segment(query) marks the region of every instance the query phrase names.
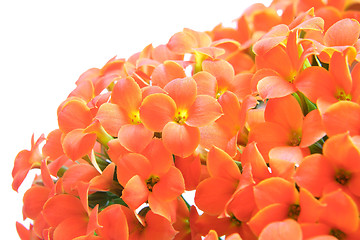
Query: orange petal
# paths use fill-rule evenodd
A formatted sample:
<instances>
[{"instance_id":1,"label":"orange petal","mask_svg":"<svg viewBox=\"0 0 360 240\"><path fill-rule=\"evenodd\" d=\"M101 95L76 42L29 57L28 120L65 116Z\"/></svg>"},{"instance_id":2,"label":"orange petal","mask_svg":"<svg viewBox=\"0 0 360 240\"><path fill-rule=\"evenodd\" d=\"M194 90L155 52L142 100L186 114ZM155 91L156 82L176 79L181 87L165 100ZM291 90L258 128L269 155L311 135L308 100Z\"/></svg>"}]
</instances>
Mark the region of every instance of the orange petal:
<instances>
[{"instance_id":1,"label":"orange petal","mask_svg":"<svg viewBox=\"0 0 360 240\"><path fill-rule=\"evenodd\" d=\"M154 70L151 76L151 80L153 85L155 86L159 86L163 88L164 86L172 80L178 78L182 78L186 77L185 71L184 71L183 67L174 61L165 61L164 63L157 66Z\"/></svg>"},{"instance_id":2,"label":"orange petal","mask_svg":"<svg viewBox=\"0 0 360 240\"><path fill-rule=\"evenodd\" d=\"M195 38L195 37L188 33L183 31L184 32L178 32L176 33L170 38L168 44L167 42L167 47L172 51L179 54L182 54L190 52L192 49L193 48L197 46L197 42Z\"/></svg>"},{"instance_id":3,"label":"orange petal","mask_svg":"<svg viewBox=\"0 0 360 240\"><path fill-rule=\"evenodd\" d=\"M344 101L339 101L339 102L332 104L326 111L323 115L323 121L326 131L327 135L331 136L339 133L343 133L349 131L350 135L360 135L360 127L359 123L360 115L360 105L356 103L352 102Z\"/></svg>"},{"instance_id":4,"label":"orange petal","mask_svg":"<svg viewBox=\"0 0 360 240\"><path fill-rule=\"evenodd\" d=\"M173 99L167 95L160 93L155 93L157 94L152 94L148 96L144 99L141 107L140 108L140 118L142 122L146 127L155 132L161 132L166 124L174 119L176 109L176 105Z\"/></svg>"},{"instance_id":5,"label":"orange petal","mask_svg":"<svg viewBox=\"0 0 360 240\"><path fill-rule=\"evenodd\" d=\"M359 36L360 32L360 25L356 20L347 18L339 21L332 25L326 32L324 36L324 43L328 46L352 46L357 40Z\"/></svg>"},{"instance_id":6,"label":"orange petal","mask_svg":"<svg viewBox=\"0 0 360 240\"><path fill-rule=\"evenodd\" d=\"M315 109L307 114L304 119L302 129L302 134L301 141L299 146L303 148L309 146L313 144L323 137L325 136L325 128L322 121L320 113L318 109Z\"/></svg>"},{"instance_id":7,"label":"orange petal","mask_svg":"<svg viewBox=\"0 0 360 240\"><path fill-rule=\"evenodd\" d=\"M248 224L255 235L259 235L264 228L269 224L276 221L281 221L287 218L289 207L289 205L288 205L277 203L278 204L273 204L266 207L257 212L248 223Z\"/></svg>"},{"instance_id":8,"label":"orange petal","mask_svg":"<svg viewBox=\"0 0 360 240\"><path fill-rule=\"evenodd\" d=\"M43 207L43 214L45 218L49 225L55 227L65 220L74 217L78 219L87 217L87 213L84 209L80 199L72 195L68 194L60 194L56 195L48 200Z\"/></svg>"},{"instance_id":9,"label":"orange petal","mask_svg":"<svg viewBox=\"0 0 360 240\"><path fill-rule=\"evenodd\" d=\"M140 205L147 201L149 193L149 191L147 187L146 188L145 180L141 179L139 175L135 175L128 181L122 193L122 198L129 207L133 210L137 209Z\"/></svg>"},{"instance_id":10,"label":"orange petal","mask_svg":"<svg viewBox=\"0 0 360 240\"><path fill-rule=\"evenodd\" d=\"M356 146L354 142L349 135L349 133L339 134L331 137L324 143L323 150L323 154L335 167L340 168L346 170L353 170L357 169L360 164L360 149Z\"/></svg>"},{"instance_id":11,"label":"orange petal","mask_svg":"<svg viewBox=\"0 0 360 240\"><path fill-rule=\"evenodd\" d=\"M72 193L78 186L78 184L83 182L86 183L90 182L92 179L99 175L98 171L92 166L86 163L87 164L75 164L69 167L62 177L63 181L63 187L66 193Z\"/></svg>"},{"instance_id":12,"label":"orange petal","mask_svg":"<svg viewBox=\"0 0 360 240\"><path fill-rule=\"evenodd\" d=\"M294 203L298 200L298 193L296 189L294 184L282 178L276 177L272 177L262 181L255 186L254 189L255 202L256 202L258 208L261 209L272 204L279 203L287 205L290 205Z\"/></svg>"},{"instance_id":13,"label":"orange petal","mask_svg":"<svg viewBox=\"0 0 360 240\"><path fill-rule=\"evenodd\" d=\"M121 109L117 104L109 103L105 103L100 106L100 107L96 115L96 119L98 119L106 131L107 132L112 136L117 136L118 134L119 129L124 125L129 123L130 121L129 117L124 110Z\"/></svg>"},{"instance_id":14,"label":"orange petal","mask_svg":"<svg viewBox=\"0 0 360 240\"><path fill-rule=\"evenodd\" d=\"M195 190L200 181L201 169L201 162L199 156L190 156L186 158L175 157L175 165L181 172L183 176L185 184L185 187L187 191Z\"/></svg>"},{"instance_id":15,"label":"orange petal","mask_svg":"<svg viewBox=\"0 0 360 240\"><path fill-rule=\"evenodd\" d=\"M110 163L104 170L100 176L97 176L90 180L90 188L91 190L104 191L109 191L111 188L113 183L113 179L115 171L115 163Z\"/></svg>"},{"instance_id":16,"label":"orange petal","mask_svg":"<svg viewBox=\"0 0 360 240\"><path fill-rule=\"evenodd\" d=\"M77 97L82 99L87 102L91 101L91 100L94 96L94 91L95 91L93 83L91 80L87 80L83 79L85 80L80 82L77 81L77 87L67 96L70 97Z\"/></svg>"},{"instance_id":17,"label":"orange petal","mask_svg":"<svg viewBox=\"0 0 360 240\"><path fill-rule=\"evenodd\" d=\"M302 240L302 231L299 223L292 219L286 219L286 220L279 222L275 222L271 223L264 228L260 234L259 239L260 240Z\"/></svg>"},{"instance_id":18,"label":"orange petal","mask_svg":"<svg viewBox=\"0 0 360 240\"><path fill-rule=\"evenodd\" d=\"M89 108L87 107L86 102L79 98L73 98L66 100L63 104L59 106L58 113L58 120L59 128L65 133L67 133L75 129L82 128L86 128L92 121L92 115Z\"/></svg>"},{"instance_id":19,"label":"orange petal","mask_svg":"<svg viewBox=\"0 0 360 240\"><path fill-rule=\"evenodd\" d=\"M24 218L29 218L33 220L35 220L42 210L45 203L48 200L50 192L50 189L46 187L34 185L26 191L23 197L23 207L22 211L23 211Z\"/></svg>"},{"instance_id":20,"label":"orange petal","mask_svg":"<svg viewBox=\"0 0 360 240\"><path fill-rule=\"evenodd\" d=\"M160 139L154 138L151 141L143 151L141 154L148 158L150 163L151 163L152 169L151 168L152 173L161 176L159 175L165 174L169 170L172 165L173 167L173 157L171 153L165 148L163 143Z\"/></svg>"},{"instance_id":21,"label":"orange petal","mask_svg":"<svg viewBox=\"0 0 360 240\"><path fill-rule=\"evenodd\" d=\"M56 129L49 133L46 138L46 142L42 149L43 153L45 156L49 156L51 160L54 160L64 154L63 151L61 143L61 137L62 133L60 129Z\"/></svg>"},{"instance_id":22,"label":"orange petal","mask_svg":"<svg viewBox=\"0 0 360 240\"><path fill-rule=\"evenodd\" d=\"M236 184L232 181L222 178L215 177L211 177L204 180L200 183L196 189L195 200L195 204L203 211L211 215L218 215L223 212L226 204L231 198L236 189Z\"/></svg>"},{"instance_id":23,"label":"orange petal","mask_svg":"<svg viewBox=\"0 0 360 240\"><path fill-rule=\"evenodd\" d=\"M298 220L301 223L306 223L314 222L312 223L318 222L319 218L320 215L323 209L321 208L326 205L323 204L317 199L305 188L301 188L300 190L299 199L299 204L301 208L301 209Z\"/></svg>"},{"instance_id":24,"label":"orange petal","mask_svg":"<svg viewBox=\"0 0 360 240\"><path fill-rule=\"evenodd\" d=\"M334 181L334 177L335 173L333 168L327 160L321 155L317 154L313 154L305 158L297 169L295 174L294 179L299 186L308 190L316 197L321 197L324 188L329 182Z\"/></svg>"},{"instance_id":25,"label":"orange petal","mask_svg":"<svg viewBox=\"0 0 360 240\"><path fill-rule=\"evenodd\" d=\"M225 152L217 147L212 147L214 148L211 148L208 154L207 161L207 166L209 173L212 177L217 177L226 179L232 181L236 182L239 181L240 177L240 171L238 167L235 163L233 159Z\"/></svg>"},{"instance_id":26,"label":"orange petal","mask_svg":"<svg viewBox=\"0 0 360 240\"><path fill-rule=\"evenodd\" d=\"M224 150L229 154L232 156L235 155L236 151L236 146L233 145L237 143L235 142L231 142L232 138L236 138L236 136L231 136L231 134L229 134L228 129L225 128L217 122L199 128L201 137L200 140L200 145L205 148L209 149L213 146L219 147L220 148Z\"/></svg>"},{"instance_id":27,"label":"orange petal","mask_svg":"<svg viewBox=\"0 0 360 240\"><path fill-rule=\"evenodd\" d=\"M99 217L99 223L102 227L97 230L100 236L106 239L111 239L113 238L118 239L122 239L126 240L129 238L128 229L128 224L125 215L122 210L120 206L121 205L115 204L107 207L100 212Z\"/></svg>"},{"instance_id":28,"label":"orange petal","mask_svg":"<svg viewBox=\"0 0 360 240\"><path fill-rule=\"evenodd\" d=\"M142 97L140 88L133 78L129 77L126 78L118 79L112 91L111 98L111 102L116 104L122 108L125 112L129 113L133 111L137 111L141 103Z\"/></svg>"},{"instance_id":29,"label":"orange petal","mask_svg":"<svg viewBox=\"0 0 360 240\"><path fill-rule=\"evenodd\" d=\"M303 119L303 114L300 106L295 97L289 95L282 98L270 99L266 105L265 114L265 120L271 122L277 123L287 129L295 131L302 129Z\"/></svg>"},{"instance_id":30,"label":"orange petal","mask_svg":"<svg viewBox=\"0 0 360 240\"><path fill-rule=\"evenodd\" d=\"M357 206L351 197L345 193L341 189L337 189L339 190L324 195L320 200L321 203L325 204L324 210L320 217L320 221L326 223L330 226L334 228L338 229L346 233L350 233L355 231L358 229L359 219L359 215Z\"/></svg>"},{"instance_id":31,"label":"orange petal","mask_svg":"<svg viewBox=\"0 0 360 240\"><path fill-rule=\"evenodd\" d=\"M164 201L163 199L157 198L157 196L151 193L150 192L148 199L149 207L151 208L152 212L163 217L167 219L168 221L173 222L176 220L176 213L177 203L177 199L176 199L169 201Z\"/></svg>"},{"instance_id":32,"label":"orange petal","mask_svg":"<svg viewBox=\"0 0 360 240\"><path fill-rule=\"evenodd\" d=\"M347 93L350 93L352 89L352 79L350 73L349 65L347 56L346 55L339 52L335 51L332 56L330 62L329 68L329 72L333 75L336 81L338 87L342 89ZM360 31L360 24L359 26L359 33Z\"/></svg>"},{"instance_id":33,"label":"orange petal","mask_svg":"<svg viewBox=\"0 0 360 240\"><path fill-rule=\"evenodd\" d=\"M192 127L185 124L179 124L174 122L170 122L165 125L162 134L163 142L166 148L172 153L181 157L186 157L191 155L195 150L199 144L200 140L200 133L198 128Z\"/></svg>"},{"instance_id":34,"label":"orange petal","mask_svg":"<svg viewBox=\"0 0 360 240\"><path fill-rule=\"evenodd\" d=\"M260 95L263 99L283 97L295 92L297 90L296 89L293 84L292 84L288 82L283 78L279 76L267 76L260 80L257 85L257 89Z\"/></svg>"},{"instance_id":35,"label":"orange petal","mask_svg":"<svg viewBox=\"0 0 360 240\"><path fill-rule=\"evenodd\" d=\"M254 179L258 180L262 180L266 178L270 177L270 173L265 161L263 157L259 151L257 147L256 142L250 142L244 149L241 158L242 163L245 165L246 164L250 164L251 166L251 171L254 178Z\"/></svg>"},{"instance_id":36,"label":"orange petal","mask_svg":"<svg viewBox=\"0 0 360 240\"><path fill-rule=\"evenodd\" d=\"M289 29L287 25L283 24L282 24L275 26L264 35L263 35L261 39L254 43L253 48L254 53L257 55L262 55L264 54L279 44L284 41L289 33Z\"/></svg>"},{"instance_id":37,"label":"orange petal","mask_svg":"<svg viewBox=\"0 0 360 240\"><path fill-rule=\"evenodd\" d=\"M263 122L265 123L260 123L254 126L251 130L249 134L249 142L255 141L260 152L266 161L268 161L268 153L273 147L282 146L287 146L289 141L289 134L287 130L283 127L278 124L270 122Z\"/></svg>"},{"instance_id":38,"label":"orange petal","mask_svg":"<svg viewBox=\"0 0 360 240\"><path fill-rule=\"evenodd\" d=\"M140 154L134 153L128 153L116 160L114 160L117 166L117 174L118 180L121 185L125 186L126 184L133 176L138 175L145 179L150 175L151 168L151 164L147 158Z\"/></svg>"},{"instance_id":39,"label":"orange petal","mask_svg":"<svg viewBox=\"0 0 360 240\"><path fill-rule=\"evenodd\" d=\"M215 77L209 73L204 71L201 71L193 75L193 79L196 81L197 85L197 94L202 95L208 95L214 97L216 94L217 82Z\"/></svg>"},{"instance_id":40,"label":"orange petal","mask_svg":"<svg viewBox=\"0 0 360 240\"><path fill-rule=\"evenodd\" d=\"M146 215L145 217L145 221L147 226L145 231L144 232L144 238L142 239L173 239L177 232L176 232L172 226L172 224L169 220L162 216L154 213L150 210Z\"/></svg>"},{"instance_id":41,"label":"orange petal","mask_svg":"<svg viewBox=\"0 0 360 240\"><path fill-rule=\"evenodd\" d=\"M266 68L274 70L276 72L285 79L291 76L292 75L292 71L294 71L292 64L292 63L284 46L282 45L277 45L263 55L260 55L256 56L255 61L258 70L259 69ZM283 64L278 64L280 62Z\"/></svg>"},{"instance_id":42,"label":"orange petal","mask_svg":"<svg viewBox=\"0 0 360 240\"><path fill-rule=\"evenodd\" d=\"M324 98L334 98L334 94L336 93L335 79L327 70L321 67L313 66L308 68L307 68L296 78L295 83L296 88L303 93L313 102L316 102L317 99L321 97Z\"/></svg>"},{"instance_id":43,"label":"orange petal","mask_svg":"<svg viewBox=\"0 0 360 240\"><path fill-rule=\"evenodd\" d=\"M199 127L207 125L216 120L222 115L222 111L221 106L216 100L215 98L205 95L198 95L195 100L191 106L188 111L188 117L186 123L186 124L190 125L188 126Z\"/></svg>"},{"instance_id":44,"label":"orange petal","mask_svg":"<svg viewBox=\"0 0 360 240\"><path fill-rule=\"evenodd\" d=\"M253 190L253 186L249 186L244 188L240 190L237 190L233 197L231 201L227 206L227 207L226 211L233 214L236 218L237 219L243 222L248 222L256 210L256 206L254 198Z\"/></svg>"},{"instance_id":45,"label":"orange petal","mask_svg":"<svg viewBox=\"0 0 360 240\"><path fill-rule=\"evenodd\" d=\"M83 219L80 217L70 217L61 222L55 229L54 231L53 238L55 240L72 240L77 237L80 236L85 235L87 231L87 222Z\"/></svg>"},{"instance_id":46,"label":"orange petal","mask_svg":"<svg viewBox=\"0 0 360 240\"><path fill-rule=\"evenodd\" d=\"M236 75L235 75L234 79L232 83L232 86L230 90L231 91L236 94L236 95L240 101L243 101L244 98L249 95L252 94L251 83L253 76L253 75L254 74L245 72L246 73L240 73Z\"/></svg>"},{"instance_id":47,"label":"orange petal","mask_svg":"<svg viewBox=\"0 0 360 240\"><path fill-rule=\"evenodd\" d=\"M185 110L189 109L195 100L197 93L197 88L195 80L191 77L187 77L185 78L181 78L175 79L168 83L164 88L164 90L168 92L170 97L174 100L178 109Z\"/></svg>"},{"instance_id":48,"label":"orange petal","mask_svg":"<svg viewBox=\"0 0 360 240\"><path fill-rule=\"evenodd\" d=\"M118 135L118 138L121 144L128 150L134 152L141 152L150 142L153 136L153 132L146 128L145 128L143 124L126 124L120 128Z\"/></svg>"},{"instance_id":49,"label":"orange petal","mask_svg":"<svg viewBox=\"0 0 360 240\"><path fill-rule=\"evenodd\" d=\"M65 154L71 159L75 161L76 160L82 157L87 154L89 154L92 148L93 148L97 138L95 133L84 133L83 129L75 129L68 133L64 138L62 143Z\"/></svg>"},{"instance_id":50,"label":"orange petal","mask_svg":"<svg viewBox=\"0 0 360 240\"><path fill-rule=\"evenodd\" d=\"M234 78L235 74L234 70L231 64L224 60L220 59L217 59L213 61L211 60L207 60L203 61L202 66L203 71L209 72L211 74L216 77L217 82L219 90L220 89L226 89L231 86L231 82Z\"/></svg>"},{"instance_id":51,"label":"orange petal","mask_svg":"<svg viewBox=\"0 0 360 240\"><path fill-rule=\"evenodd\" d=\"M172 166L167 173L161 176L160 177L160 181L154 185L152 193L156 196L156 198L160 199L163 201L170 201L174 200L178 197L184 192L185 188L184 180L180 170L173 166Z\"/></svg>"},{"instance_id":52,"label":"orange petal","mask_svg":"<svg viewBox=\"0 0 360 240\"><path fill-rule=\"evenodd\" d=\"M217 235L216 231L212 230L210 230L208 234L205 236L204 240L218 240L218 233Z\"/></svg>"}]
</instances>

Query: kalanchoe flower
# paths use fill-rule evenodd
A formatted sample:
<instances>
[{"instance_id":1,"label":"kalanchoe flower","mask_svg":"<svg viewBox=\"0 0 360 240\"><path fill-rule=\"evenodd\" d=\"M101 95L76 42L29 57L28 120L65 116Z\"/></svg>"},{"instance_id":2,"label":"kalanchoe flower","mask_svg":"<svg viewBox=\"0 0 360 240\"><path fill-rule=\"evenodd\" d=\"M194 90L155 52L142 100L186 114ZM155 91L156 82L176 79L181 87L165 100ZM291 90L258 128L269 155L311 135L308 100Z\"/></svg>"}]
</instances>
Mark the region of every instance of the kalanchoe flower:
<instances>
[{"instance_id":1,"label":"kalanchoe flower","mask_svg":"<svg viewBox=\"0 0 360 240\"><path fill-rule=\"evenodd\" d=\"M297 0L274 0L268 7L262 4L252 4L235 22L235 27L229 27L219 24L210 31L201 32L186 28L172 36L168 42L155 47L151 43L127 59L112 58L101 68L92 68L82 74L76 82L76 87L57 109L58 127L47 135L41 135L37 140L32 136L30 150L21 150L15 159L12 188L17 191L27 175L34 167L41 170L23 196L23 218L30 220L30 227L17 222L16 227L21 239L71 239L80 240L137 239L214 240L223 235L227 240L286 239L301 240L342 239L360 239L359 215L360 197L360 84L359 3L354 0ZM193 191L196 197L192 202L187 191Z\"/></svg>"}]
</instances>

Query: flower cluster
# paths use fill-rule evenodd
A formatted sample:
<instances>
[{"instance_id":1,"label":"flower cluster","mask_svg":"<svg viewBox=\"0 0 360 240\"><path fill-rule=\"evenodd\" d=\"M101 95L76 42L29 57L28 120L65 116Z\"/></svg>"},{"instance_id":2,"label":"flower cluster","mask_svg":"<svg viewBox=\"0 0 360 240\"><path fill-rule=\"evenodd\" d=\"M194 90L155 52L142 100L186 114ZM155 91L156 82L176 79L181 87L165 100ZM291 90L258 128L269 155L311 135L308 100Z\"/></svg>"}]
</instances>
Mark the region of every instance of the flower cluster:
<instances>
[{"instance_id":1,"label":"flower cluster","mask_svg":"<svg viewBox=\"0 0 360 240\"><path fill-rule=\"evenodd\" d=\"M274 0L269 7L259 4L252 5L237 19L235 28L218 25L210 31L202 32L186 29L173 35L166 44L155 47L150 45L127 59L112 58L101 68L92 68L81 75L76 83L76 87L60 105L57 111L59 128L36 140L32 138L30 150L23 150L16 157L13 172L13 189L17 190L30 170L36 168L42 170L24 196L23 216L32 220L29 229L17 222L17 229L21 239L95 239L217 239L224 234L227 240L276 239L360 239L359 215L360 199L360 79L359 2L344 0ZM195 205L188 204L184 193L195 189Z\"/></svg>"}]
</instances>

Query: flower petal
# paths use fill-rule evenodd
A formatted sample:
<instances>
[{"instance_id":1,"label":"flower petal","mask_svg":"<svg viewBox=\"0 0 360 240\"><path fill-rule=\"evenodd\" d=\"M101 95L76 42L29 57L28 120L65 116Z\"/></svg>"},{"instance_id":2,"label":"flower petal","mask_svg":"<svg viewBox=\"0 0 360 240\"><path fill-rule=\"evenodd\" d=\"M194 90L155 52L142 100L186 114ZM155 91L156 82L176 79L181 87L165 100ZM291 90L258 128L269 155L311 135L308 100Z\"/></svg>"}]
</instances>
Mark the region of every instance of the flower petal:
<instances>
[{"instance_id":1,"label":"flower petal","mask_svg":"<svg viewBox=\"0 0 360 240\"><path fill-rule=\"evenodd\" d=\"M145 180L141 179L139 175L135 175L128 181L122 193L122 198L129 207L133 210L137 209L140 205L147 201L149 193L149 191L145 184Z\"/></svg>"},{"instance_id":2,"label":"flower petal","mask_svg":"<svg viewBox=\"0 0 360 240\"><path fill-rule=\"evenodd\" d=\"M261 79L258 83L257 88L260 95L263 99L274 98L283 97L288 95L296 91L294 85L286 81L286 80L279 76L268 76Z\"/></svg>"},{"instance_id":3,"label":"flower petal","mask_svg":"<svg viewBox=\"0 0 360 240\"><path fill-rule=\"evenodd\" d=\"M159 86L163 88L164 86L172 80L178 78L182 78L186 77L185 71L184 71L183 67L174 61L165 61L164 63L157 66L154 70L151 76L151 80L153 85L155 86Z\"/></svg>"},{"instance_id":4,"label":"flower petal","mask_svg":"<svg viewBox=\"0 0 360 240\"><path fill-rule=\"evenodd\" d=\"M294 179L299 186L308 190L316 197L322 196L323 190L324 188L329 182L334 181L334 177L335 173L333 168L330 164L322 155L318 154L314 154L307 157L305 157L300 165L297 169L295 174Z\"/></svg>"},{"instance_id":5,"label":"flower petal","mask_svg":"<svg viewBox=\"0 0 360 240\"><path fill-rule=\"evenodd\" d=\"M170 97L174 100L178 109L185 110L189 109L195 100L197 93L197 86L195 80L191 77L187 77L185 78L181 78L175 79L168 83L164 88L164 90L168 92Z\"/></svg>"},{"instance_id":6,"label":"flower petal","mask_svg":"<svg viewBox=\"0 0 360 240\"><path fill-rule=\"evenodd\" d=\"M217 177L226 179L231 181L238 182L240 178L240 171L238 167L235 163L233 159L224 151L216 147L212 147L214 148L211 148L208 154L207 161L207 166L209 173L212 177Z\"/></svg>"},{"instance_id":7,"label":"flower petal","mask_svg":"<svg viewBox=\"0 0 360 240\"><path fill-rule=\"evenodd\" d=\"M130 123L130 121L129 117L124 110L121 109L117 104L109 103L105 103L100 106L96 115L96 119L98 119L105 130L112 136L117 136L118 134L119 129L124 125Z\"/></svg>"},{"instance_id":8,"label":"flower petal","mask_svg":"<svg viewBox=\"0 0 360 240\"><path fill-rule=\"evenodd\" d=\"M64 138L62 144L64 152L68 157L74 161L82 157L87 154L89 154L93 147L96 141L97 137L95 133L84 133L83 129L75 129L68 133Z\"/></svg>"},{"instance_id":9,"label":"flower petal","mask_svg":"<svg viewBox=\"0 0 360 240\"><path fill-rule=\"evenodd\" d=\"M130 151L139 153L140 152L149 144L153 136L153 132L146 128L145 128L143 124L126 124L121 127L118 133L118 138L120 142L126 149Z\"/></svg>"},{"instance_id":10,"label":"flower petal","mask_svg":"<svg viewBox=\"0 0 360 240\"><path fill-rule=\"evenodd\" d=\"M357 205L351 197L345 193L341 189L337 189L339 190L324 195L319 202L325 204L325 206L321 216L320 217L320 221L328 224L328 225L347 233L354 232L358 229L359 219L359 215Z\"/></svg>"},{"instance_id":11,"label":"flower petal","mask_svg":"<svg viewBox=\"0 0 360 240\"><path fill-rule=\"evenodd\" d=\"M169 96L165 94L160 93L156 93L148 96L144 99L141 107L140 108L140 118L142 122L146 127L155 132L161 132L166 124L174 119L176 109L176 105L173 99Z\"/></svg>"},{"instance_id":12,"label":"flower petal","mask_svg":"<svg viewBox=\"0 0 360 240\"><path fill-rule=\"evenodd\" d=\"M164 201L170 201L174 200L178 197L184 192L185 188L184 180L180 170L173 166L172 166L167 173L166 173L160 177L160 181L154 185L152 194L156 195L156 198L160 199Z\"/></svg>"},{"instance_id":13,"label":"flower petal","mask_svg":"<svg viewBox=\"0 0 360 240\"><path fill-rule=\"evenodd\" d=\"M355 44L359 36L360 32L360 24L355 19L351 19L347 18L339 21L332 25L326 32L324 36L324 43L328 46L351 46Z\"/></svg>"},{"instance_id":14,"label":"flower petal","mask_svg":"<svg viewBox=\"0 0 360 240\"><path fill-rule=\"evenodd\" d=\"M100 212L99 217L99 223L102 227L97 230L100 236L105 238L106 239L111 239L113 238L118 239L122 239L126 240L129 238L128 233L128 224L125 215L122 210L122 209L119 204L115 204L107 207Z\"/></svg>"},{"instance_id":15,"label":"flower petal","mask_svg":"<svg viewBox=\"0 0 360 240\"><path fill-rule=\"evenodd\" d=\"M92 115L90 111L89 107L87 107L86 102L79 98L70 98L60 105L58 111L58 120L59 128L65 133L67 133L75 129L82 128L86 128L92 121Z\"/></svg>"},{"instance_id":16,"label":"flower petal","mask_svg":"<svg viewBox=\"0 0 360 240\"><path fill-rule=\"evenodd\" d=\"M196 190L195 199L196 206L203 211L211 215L218 215L223 212L226 204L231 198L236 189L236 185L234 182L227 179L215 177L211 177L204 180L199 184Z\"/></svg>"},{"instance_id":17,"label":"flower petal","mask_svg":"<svg viewBox=\"0 0 360 240\"><path fill-rule=\"evenodd\" d=\"M204 126L207 125L216 120L222 115L222 111L221 106L216 100L216 99L207 95L198 95L188 111L188 117L185 123L189 125L189 126L198 127Z\"/></svg>"},{"instance_id":18,"label":"flower petal","mask_svg":"<svg viewBox=\"0 0 360 240\"><path fill-rule=\"evenodd\" d=\"M287 205L290 205L296 202L298 198L298 193L296 189L294 184L282 178L278 177L272 177L267 179L266 179L257 184L254 188L254 195L256 204L259 209L261 209L272 204L279 203Z\"/></svg>"},{"instance_id":19,"label":"flower petal","mask_svg":"<svg viewBox=\"0 0 360 240\"><path fill-rule=\"evenodd\" d=\"M340 101L333 104L327 109L323 115L323 121L328 137L339 133L343 133L349 131L350 135L360 135L360 127L359 123L360 115L360 105L356 103L347 101Z\"/></svg>"},{"instance_id":20,"label":"flower petal","mask_svg":"<svg viewBox=\"0 0 360 240\"><path fill-rule=\"evenodd\" d=\"M170 122L165 125L162 134L163 142L166 148L172 153L181 157L187 157L191 155L196 149L200 142L200 132L198 128L192 127L185 124L179 124L174 122Z\"/></svg>"},{"instance_id":21,"label":"flower petal","mask_svg":"<svg viewBox=\"0 0 360 240\"><path fill-rule=\"evenodd\" d=\"M264 228L260 234L259 239L260 240L302 240L302 231L299 223L292 219L287 219L283 221L272 222Z\"/></svg>"}]
</instances>

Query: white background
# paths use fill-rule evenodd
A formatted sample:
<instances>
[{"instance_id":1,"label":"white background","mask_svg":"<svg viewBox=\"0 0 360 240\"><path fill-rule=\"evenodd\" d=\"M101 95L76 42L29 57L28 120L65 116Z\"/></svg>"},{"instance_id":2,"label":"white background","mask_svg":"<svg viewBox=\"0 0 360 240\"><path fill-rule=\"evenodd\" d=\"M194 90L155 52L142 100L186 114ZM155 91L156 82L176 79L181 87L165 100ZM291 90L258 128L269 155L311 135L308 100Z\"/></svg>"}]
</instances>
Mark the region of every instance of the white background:
<instances>
[{"instance_id":1,"label":"white background","mask_svg":"<svg viewBox=\"0 0 360 240\"><path fill-rule=\"evenodd\" d=\"M185 27L200 31L210 30L220 23L228 25L242 13L245 8L256 2L262 2L269 6L270 0L259 1L228 0L214 1L192 0L170 1L160 0L122 1L64 0L60 1L44 0L32 0L12 1L0 1L0 135L1 191L0 195L1 207L0 227L2 235L10 239L19 239L15 229L15 221L22 221L21 209L22 205L22 195L28 186L20 188L20 194L11 190L11 172L16 154L23 149L30 149L31 136L34 132L36 138L57 128L56 108L75 87L75 82L82 73L92 67L101 68L111 57L127 58L151 43L155 46L166 43L171 36Z\"/></svg>"}]
</instances>

